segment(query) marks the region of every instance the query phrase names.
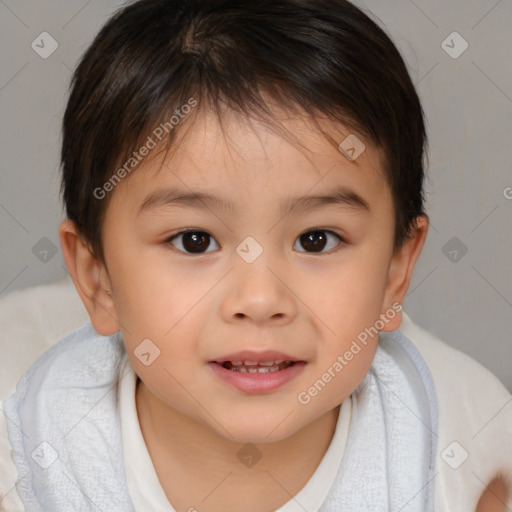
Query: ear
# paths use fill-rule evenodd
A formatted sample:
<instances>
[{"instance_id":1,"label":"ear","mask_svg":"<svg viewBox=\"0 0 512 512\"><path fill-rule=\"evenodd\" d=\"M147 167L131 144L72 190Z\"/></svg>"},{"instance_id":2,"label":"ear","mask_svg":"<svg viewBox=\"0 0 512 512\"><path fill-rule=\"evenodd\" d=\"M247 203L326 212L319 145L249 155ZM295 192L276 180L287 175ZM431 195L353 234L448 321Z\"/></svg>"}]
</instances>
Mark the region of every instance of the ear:
<instances>
[{"instance_id":1,"label":"ear","mask_svg":"<svg viewBox=\"0 0 512 512\"><path fill-rule=\"evenodd\" d=\"M414 267L422 249L427 236L429 223L428 216L423 215L416 218L415 226L410 236L401 248L397 249L392 256L388 273L388 281L386 285L385 294L381 316L387 317L386 312L393 310L398 313L391 319L388 317L388 322L382 322L386 325L380 330L385 331L392 331L399 328L402 321L401 306L409 287Z\"/></svg>"},{"instance_id":2,"label":"ear","mask_svg":"<svg viewBox=\"0 0 512 512\"><path fill-rule=\"evenodd\" d=\"M91 323L98 333L105 336L112 334L120 329L112 296L111 284L106 267L99 259L94 256L89 246L79 234L74 222L67 219L60 224L59 234L63 257L68 271L81 298L88 312Z\"/></svg>"}]
</instances>

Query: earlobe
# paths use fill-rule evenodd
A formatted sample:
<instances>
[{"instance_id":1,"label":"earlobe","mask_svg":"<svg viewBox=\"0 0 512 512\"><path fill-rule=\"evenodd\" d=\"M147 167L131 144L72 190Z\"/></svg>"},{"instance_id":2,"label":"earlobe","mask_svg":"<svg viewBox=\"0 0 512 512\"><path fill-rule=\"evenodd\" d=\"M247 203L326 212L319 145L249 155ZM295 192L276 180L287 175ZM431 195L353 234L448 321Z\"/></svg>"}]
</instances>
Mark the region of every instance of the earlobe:
<instances>
[{"instance_id":1,"label":"earlobe","mask_svg":"<svg viewBox=\"0 0 512 512\"><path fill-rule=\"evenodd\" d=\"M59 234L62 252L66 267L88 312L91 323L97 332L102 335L109 335L119 330L119 325L107 270L102 262L94 256L88 245L79 234L75 224L66 218L59 227Z\"/></svg>"},{"instance_id":2,"label":"earlobe","mask_svg":"<svg viewBox=\"0 0 512 512\"><path fill-rule=\"evenodd\" d=\"M388 277L383 304L383 309L381 315L389 316L385 314L392 309L397 310L396 304L402 304L408 290L414 268L422 249L427 236L429 223L428 216L424 215L416 218L416 224L408 240L393 254L389 268ZM401 307L399 312L393 316L382 330L385 331L392 331L399 328L402 320Z\"/></svg>"}]
</instances>

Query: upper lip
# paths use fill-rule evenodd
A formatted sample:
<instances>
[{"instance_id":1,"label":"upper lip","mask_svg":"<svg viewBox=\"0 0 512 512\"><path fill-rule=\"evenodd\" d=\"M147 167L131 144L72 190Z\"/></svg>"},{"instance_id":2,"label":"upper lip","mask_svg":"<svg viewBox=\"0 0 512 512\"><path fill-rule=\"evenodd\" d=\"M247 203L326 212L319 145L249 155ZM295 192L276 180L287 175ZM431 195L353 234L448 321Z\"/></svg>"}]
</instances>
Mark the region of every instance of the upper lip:
<instances>
[{"instance_id":1,"label":"upper lip","mask_svg":"<svg viewBox=\"0 0 512 512\"><path fill-rule=\"evenodd\" d=\"M209 362L223 363L229 361L229 362L238 361L265 362L282 360L285 361L292 361L296 362L303 361L299 359L287 354L273 350L269 350L258 352L248 350L245 350L226 355L215 359Z\"/></svg>"}]
</instances>

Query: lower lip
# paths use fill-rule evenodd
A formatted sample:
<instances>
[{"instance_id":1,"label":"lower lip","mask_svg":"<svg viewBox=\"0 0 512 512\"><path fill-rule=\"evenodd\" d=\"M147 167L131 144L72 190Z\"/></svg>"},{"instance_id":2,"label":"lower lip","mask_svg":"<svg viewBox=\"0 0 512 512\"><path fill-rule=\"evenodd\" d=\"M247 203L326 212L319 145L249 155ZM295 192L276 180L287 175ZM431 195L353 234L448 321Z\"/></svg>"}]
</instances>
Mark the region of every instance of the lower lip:
<instances>
[{"instance_id":1,"label":"lower lip","mask_svg":"<svg viewBox=\"0 0 512 512\"><path fill-rule=\"evenodd\" d=\"M298 362L284 369L275 372L259 373L245 373L224 368L220 363L209 362L208 364L218 376L226 382L240 390L247 393L258 393L270 391L276 389L290 381L302 372L306 364L305 362Z\"/></svg>"}]
</instances>

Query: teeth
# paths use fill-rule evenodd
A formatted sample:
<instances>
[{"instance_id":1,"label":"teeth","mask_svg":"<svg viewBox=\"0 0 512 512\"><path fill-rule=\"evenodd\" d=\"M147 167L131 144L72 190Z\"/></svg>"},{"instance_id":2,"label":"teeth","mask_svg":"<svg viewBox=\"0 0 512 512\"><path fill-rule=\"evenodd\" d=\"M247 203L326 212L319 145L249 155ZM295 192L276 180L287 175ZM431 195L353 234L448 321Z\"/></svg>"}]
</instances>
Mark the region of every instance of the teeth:
<instances>
[{"instance_id":1,"label":"teeth","mask_svg":"<svg viewBox=\"0 0 512 512\"><path fill-rule=\"evenodd\" d=\"M248 368L243 366L241 366L237 368L231 368L232 371L237 371L243 373L269 373L279 371L280 368L279 365L275 365L277 366L265 367L252 367Z\"/></svg>"},{"instance_id":2,"label":"teeth","mask_svg":"<svg viewBox=\"0 0 512 512\"><path fill-rule=\"evenodd\" d=\"M281 364L281 363L285 362L284 360L268 361L263 362L251 361L248 360L244 361L233 361L230 363L234 366L242 366L240 365L249 366L257 366L257 365L261 366L268 367Z\"/></svg>"},{"instance_id":3,"label":"teeth","mask_svg":"<svg viewBox=\"0 0 512 512\"><path fill-rule=\"evenodd\" d=\"M247 365L247 361L243 362L235 362L238 364L227 362L222 365L227 369L244 373L264 373L275 372L286 368L292 364L292 362L286 362L283 360L278 361L262 362L258 364Z\"/></svg>"}]
</instances>

